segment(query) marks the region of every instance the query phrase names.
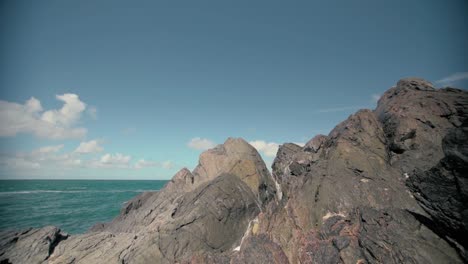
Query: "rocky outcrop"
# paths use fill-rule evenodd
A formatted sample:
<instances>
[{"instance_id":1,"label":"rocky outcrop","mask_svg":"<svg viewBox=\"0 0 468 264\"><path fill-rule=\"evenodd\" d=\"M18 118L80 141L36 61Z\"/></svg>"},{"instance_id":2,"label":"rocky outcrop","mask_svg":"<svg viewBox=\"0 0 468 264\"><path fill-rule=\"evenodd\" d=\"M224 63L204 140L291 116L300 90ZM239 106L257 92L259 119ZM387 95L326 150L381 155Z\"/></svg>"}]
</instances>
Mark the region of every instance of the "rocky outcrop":
<instances>
[{"instance_id":1,"label":"rocky outcrop","mask_svg":"<svg viewBox=\"0 0 468 264\"><path fill-rule=\"evenodd\" d=\"M33 228L19 232L11 231L5 231L0 234L0 261L2 264L13 263L42 263L46 262L58 243L68 238L67 234L61 232L61 230L55 227L48 226L39 229Z\"/></svg>"},{"instance_id":2,"label":"rocky outcrop","mask_svg":"<svg viewBox=\"0 0 468 264\"><path fill-rule=\"evenodd\" d=\"M340 124L327 136L320 135L312 139L302 148L290 143L282 145L273 164L273 177L280 183L283 194L282 200L277 204L272 203L259 217L259 235L265 234L284 251L291 263L457 263L466 258L463 229L467 220L465 202L467 191L463 187L466 171L463 161L464 137L460 131L465 129L468 109L468 92L452 88L436 89L428 82L420 79L410 78L402 80L382 96L375 111L361 110ZM342 234L331 239L323 239L331 220L338 218L353 224L344 233L352 232L354 240L345 239ZM364 212L374 212L372 221L361 222L358 216ZM445 147L442 139L448 135L451 140L452 149ZM444 174L434 167L445 166ZM411 232L410 236L400 234L401 230ZM458 131L456 137L450 135L454 128ZM401 241L406 239L413 242L403 245ZM363 232L372 228L373 232ZM348 240L356 242L348 245ZM379 246L369 247L373 243ZM445 248L441 252L436 248ZM369 222L377 223L369 226ZM392 229L384 228L391 225ZM420 232L420 237L414 234Z\"/></svg>"},{"instance_id":3,"label":"rocky outcrop","mask_svg":"<svg viewBox=\"0 0 468 264\"><path fill-rule=\"evenodd\" d=\"M351 214L345 217L338 215L327 218L320 229L313 229L300 235L297 246L299 263L462 263L455 250L425 226L420 224L416 217L406 210L396 209L377 210L369 207L361 207L355 209Z\"/></svg>"},{"instance_id":4,"label":"rocky outcrop","mask_svg":"<svg viewBox=\"0 0 468 264\"><path fill-rule=\"evenodd\" d=\"M244 140L229 138L225 143L205 152L200 155L200 164L191 172L186 169L180 170L161 191L143 193L127 203L118 217L111 222L96 224L87 234L72 236L58 245L47 260L48 263L167 263L194 261L204 262L209 259L218 260L228 258L230 253L239 246L245 233L251 222L275 196L275 189L271 176L257 151Z\"/></svg>"},{"instance_id":5,"label":"rocky outcrop","mask_svg":"<svg viewBox=\"0 0 468 264\"><path fill-rule=\"evenodd\" d=\"M468 100L466 91L450 88L436 90L429 82L419 79L405 79L398 82L397 86L390 89L383 94L374 112L383 126L390 164L404 173L409 173L415 169L426 170L432 167L444 157L442 146L442 140L450 129L461 126L464 120L468 119Z\"/></svg>"},{"instance_id":6,"label":"rocky outcrop","mask_svg":"<svg viewBox=\"0 0 468 264\"><path fill-rule=\"evenodd\" d=\"M460 127L454 128L444 137L442 145L445 156L438 164L426 171L416 170L410 176L407 183L416 198L425 210L431 217L431 219L422 219L443 237L455 244L456 248L460 249L460 253L463 254L465 259L468 259L465 249L468 248L468 242L466 238L468 237L468 124L466 122Z\"/></svg>"},{"instance_id":7,"label":"rocky outcrop","mask_svg":"<svg viewBox=\"0 0 468 264\"><path fill-rule=\"evenodd\" d=\"M466 237L468 233L468 92L452 88L436 89L427 81L415 77L401 80L383 95L374 111L360 110L338 125L327 135L317 135L302 147L288 142L281 146L273 163L271 175L255 149L242 139L229 139L223 144L201 154L199 164L193 171L182 169L161 191L143 193L127 203L113 222L96 224L87 234L66 237L58 229L49 227L23 233L4 233L0 235L0 262L6 263L275 263L463 263L468 261Z\"/></svg>"}]
</instances>

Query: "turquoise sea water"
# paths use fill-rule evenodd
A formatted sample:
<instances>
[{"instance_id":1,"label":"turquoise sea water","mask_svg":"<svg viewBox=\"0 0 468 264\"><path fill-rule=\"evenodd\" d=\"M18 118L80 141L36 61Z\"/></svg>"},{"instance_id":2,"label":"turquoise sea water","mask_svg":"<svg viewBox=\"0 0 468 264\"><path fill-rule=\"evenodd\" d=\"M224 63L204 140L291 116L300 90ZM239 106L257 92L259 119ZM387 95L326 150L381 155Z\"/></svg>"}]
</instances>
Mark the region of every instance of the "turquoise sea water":
<instances>
[{"instance_id":1,"label":"turquoise sea water","mask_svg":"<svg viewBox=\"0 0 468 264\"><path fill-rule=\"evenodd\" d=\"M168 181L93 180L0 180L0 230L33 227L40 227L48 225L54 225L59 227L64 231L71 234L82 233L97 222L108 222L118 215L124 203L143 191L160 190Z\"/></svg>"}]
</instances>

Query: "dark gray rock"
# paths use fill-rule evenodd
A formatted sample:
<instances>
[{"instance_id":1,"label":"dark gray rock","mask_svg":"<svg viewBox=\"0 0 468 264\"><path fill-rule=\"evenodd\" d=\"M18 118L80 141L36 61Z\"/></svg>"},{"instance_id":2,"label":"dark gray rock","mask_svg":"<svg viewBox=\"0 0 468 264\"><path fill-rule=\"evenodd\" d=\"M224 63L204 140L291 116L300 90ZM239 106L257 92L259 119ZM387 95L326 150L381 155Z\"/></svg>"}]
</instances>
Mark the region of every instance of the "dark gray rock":
<instances>
[{"instance_id":1,"label":"dark gray rock","mask_svg":"<svg viewBox=\"0 0 468 264\"><path fill-rule=\"evenodd\" d=\"M467 175L461 161L464 136L452 137L452 146L457 146L455 150L443 149L442 139L454 128L461 127L468 115L468 92L456 89L434 89L431 84L423 80L411 78L402 80L382 96L375 111L361 110L340 124L326 137L315 137L302 149L288 145L281 147L273 165L273 174L281 186L281 191L285 194L282 203L272 204L259 217L260 232L267 234L282 248L291 263L368 263L460 263L465 250L454 236L446 237L451 232L437 229L437 214L444 214L446 225L459 230L463 224L464 207L459 205L467 191L462 188L454 190L454 181L464 184L462 175ZM385 221L382 225L368 225L369 233L361 232L358 241L334 235L332 241L323 238L332 235L325 232L334 231L326 226L335 218L353 219L357 208L370 208L360 214L373 211L394 215L390 220L376 216L371 217ZM406 186L406 182L414 170L427 171L437 165L445 156L452 167L444 171L448 174L442 182L435 177L431 187L426 187L427 196L438 198L426 199L427 205L418 196L421 192ZM427 175L420 175L422 185L429 185L425 180ZM443 206L437 213L429 211L430 205L434 209ZM385 244L387 236L391 236L391 247ZM411 241L412 245L401 242L399 237ZM378 247L391 248L391 252L382 251ZM385 229L386 224L393 226L394 230ZM443 187L448 178L450 188ZM444 206L437 203L442 201L449 204ZM440 188L447 190L437 195ZM457 153L456 158L448 152ZM444 248L441 253L437 248ZM412 235L404 235L403 231ZM380 245L375 247L372 243Z\"/></svg>"},{"instance_id":2,"label":"dark gray rock","mask_svg":"<svg viewBox=\"0 0 468 264\"><path fill-rule=\"evenodd\" d=\"M466 121L462 126L451 130L443 140L443 148L445 156L437 165L426 171L422 171L418 170L410 176L407 183L416 198L434 221L431 223L429 219L425 220L431 224L431 228L437 232L443 237L457 243L457 247L467 262L468 258L466 251L468 247L468 208L468 124Z\"/></svg>"},{"instance_id":3,"label":"dark gray rock","mask_svg":"<svg viewBox=\"0 0 468 264\"><path fill-rule=\"evenodd\" d=\"M434 90L426 81L409 79L398 82L397 86L392 88L385 92L379 101L375 112L384 129L389 159L393 167L400 169L402 174L411 172L415 169L426 170L433 166L445 156L442 147L442 140L450 129L460 126L468 117L468 97L466 91L451 88Z\"/></svg>"}]
</instances>

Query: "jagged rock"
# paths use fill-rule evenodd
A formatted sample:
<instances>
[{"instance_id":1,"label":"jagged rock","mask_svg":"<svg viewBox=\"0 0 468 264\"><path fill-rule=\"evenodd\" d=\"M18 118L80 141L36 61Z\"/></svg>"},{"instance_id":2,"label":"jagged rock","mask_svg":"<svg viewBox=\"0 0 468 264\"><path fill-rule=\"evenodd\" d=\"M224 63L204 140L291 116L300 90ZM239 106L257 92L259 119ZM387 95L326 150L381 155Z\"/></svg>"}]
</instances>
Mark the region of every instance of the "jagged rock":
<instances>
[{"instance_id":1,"label":"jagged rock","mask_svg":"<svg viewBox=\"0 0 468 264\"><path fill-rule=\"evenodd\" d=\"M109 263L121 262L126 263L171 263L182 261L196 261L225 259L221 255L232 250L238 246L250 222L274 196L275 192L272 179L257 151L242 139L228 139L225 143L205 152L200 155L200 163L193 172L182 168L161 191L144 193L129 201L122 210L120 215L110 223L95 225L88 234L75 236L64 242L59 244L50 259L50 263L98 263L104 260Z\"/></svg>"},{"instance_id":2,"label":"jagged rock","mask_svg":"<svg viewBox=\"0 0 468 264\"><path fill-rule=\"evenodd\" d=\"M68 235L64 233L61 233L60 229L51 226L40 228L32 228L20 232L10 231L5 231L0 234L0 263L42 263L46 263L50 255L54 250L57 244L63 240L67 239Z\"/></svg>"},{"instance_id":3,"label":"jagged rock","mask_svg":"<svg viewBox=\"0 0 468 264\"><path fill-rule=\"evenodd\" d=\"M127 254L131 247L136 245L144 239L144 238L131 233L119 233L115 234L108 232L93 232L87 234L72 236L65 241L59 243L48 259L48 263L52 264L73 263L123 263L122 258Z\"/></svg>"},{"instance_id":4,"label":"jagged rock","mask_svg":"<svg viewBox=\"0 0 468 264\"><path fill-rule=\"evenodd\" d=\"M366 207L356 208L348 217L336 216L328 218L320 229L302 233L298 244L299 263L306 263L435 263L462 263L455 251L449 244L442 240L433 232L421 223L409 212L401 209L390 209L378 210Z\"/></svg>"},{"instance_id":5,"label":"jagged rock","mask_svg":"<svg viewBox=\"0 0 468 264\"><path fill-rule=\"evenodd\" d=\"M442 146L442 140L452 127L459 127L468 117L468 100L466 91L450 88L435 90L428 82L417 79L406 79L401 81L394 87L385 92L379 101L375 112L384 129L390 161L394 168L399 168L402 174L411 172L416 168L426 171L444 157Z\"/></svg>"},{"instance_id":6,"label":"jagged rock","mask_svg":"<svg viewBox=\"0 0 468 264\"><path fill-rule=\"evenodd\" d=\"M319 134L306 143L304 147L304 151L308 151L310 152L317 153L322 147L326 141L327 140L327 136Z\"/></svg>"},{"instance_id":7,"label":"jagged rock","mask_svg":"<svg viewBox=\"0 0 468 264\"><path fill-rule=\"evenodd\" d=\"M405 78L398 81L397 83L397 87L408 89L412 89L424 91L431 91L435 90L434 86L429 82L421 78L409 77L410 78Z\"/></svg>"},{"instance_id":8,"label":"jagged rock","mask_svg":"<svg viewBox=\"0 0 468 264\"><path fill-rule=\"evenodd\" d=\"M435 89L429 82L416 78L406 78L383 94L375 111L360 110L335 127L328 136L317 135L303 147L290 143L281 145L272 166L273 176L269 173L256 150L242 139L229 139L223 144L201 154L199 164L192 172L183 168L161 191L144 193L127 202L118 217L111 222L97 224L86 234L50 240L59 242L36 244L44 235L27 237L20 234L8 233L0 235L0 261L19 263L35 261L54 263L350 263L462 263L467 261L466 242L468 220L468 145L468 92L453 88ZM52 232L40 229L43 235Z\"/></svg>"},{"instance_id":9,"label":"jagged rock","mask_svg":"<svg viewBox=\"0 0 468 264\"><path fill-rule=\"evenodd\" d=\"M332 244L319 241L307 245L315 252L313 256L301 253L299 245L308 241L303 235L311 232L317 234L328 223L328 219L335 217L350 217L358 207L364 207L379 211L391 208L416 215L418 217L407 217L406 225L421 226L421 222L425 222L425 234L431 234L425 243L432 246L451 249L451 237L445 241L436 235L441 233L434 229L435 224L430 212L415 199L416 194L406 187L405 182L415 168L425 171L437 164L446 155L442 150L442 139L453 127L459 127L468 115L468 93L457 89L434 89L430 83L420 79L411 78L402 80L382 96L375 111L361 110L340 124L326 137L318 137L307 143L303 150L288 144L281 146L273 165L273 175L281 185L281 190L285 194L282 202L270 205L265 213L259 216L260 233L268 234L283 250L291 263L356 263L379 262L363 255L358 256L354 254L342 255L338 249L350 241L339 239ZM399 241L395 235L395 245L393 251L406 256L402 259L382 256L380 259L395 263L406 262L425 263L431 259L419 257L410 258L403 253L405 248L398 248ZM461 262L460 257L455 250L448 251L444 262ZM417 244L418 239L412 238L421 255L429 255L433 249ZM451 221L460 221L462 207L457 208L458 217ZM454 139L454 145L460 146L463 138ZM377 226L375 233L384 234L381 227ZM360 251L364 245L357 244L355 250ZM429 192L434 193L438 188L435 184ZM374 237L375 243L379 243L379 237ZM463 255L463 248L458 251Z\"/></svg>"},{"instance_id":10,"label":"jagged rock","mask_svg":"<svg viewBox=\"0 0 468 264\"><path fill-rule=\"evenodd\" d=\"M442 237L454 239L458 244L461 253L468 262L468 257L466 253L468 232L468 124L466 120L462 127L455 128L450 131L444 139L442 144L445 156L437 165L426 171L418 171L410 176L407 183L413 192L415 197L434 220L433 229L437 230Z\"/></svg>"},{"instance_id":11,"label":"jagged rock","mask_svg":"<svg viewBox=\"0 0 468 264\"><path fill-rule=\"evenodd\" d=\"M288 263L288 259L282 250L280 246L273 242L264 234L257 236L251 236L246 239L242 245L240 253L234 256L231 262L232 263L261 264L265 263L280 264Z\"/></svg>"},{"instance_id":12,"label":"jagged rock","mask_svg":"<svg viewBox=\"0 0 468 264\"><path fill-rule=\"evenodd\" d=\"M194 191L187 194L178 202L177 210L172 213L173 221L168 221L159 227L159 239L158 246L164 252L165 256L171 262L191 256L193 253L210 252L220 253L232 250L239 243L250 220L254 218L260 211L260 205L247 185L237 177L229 174L225 174L213 180L202 185ZM141 255L146 251L145 247L141 247L135 251L135 255Z\"/></svg>"}]
</instances>

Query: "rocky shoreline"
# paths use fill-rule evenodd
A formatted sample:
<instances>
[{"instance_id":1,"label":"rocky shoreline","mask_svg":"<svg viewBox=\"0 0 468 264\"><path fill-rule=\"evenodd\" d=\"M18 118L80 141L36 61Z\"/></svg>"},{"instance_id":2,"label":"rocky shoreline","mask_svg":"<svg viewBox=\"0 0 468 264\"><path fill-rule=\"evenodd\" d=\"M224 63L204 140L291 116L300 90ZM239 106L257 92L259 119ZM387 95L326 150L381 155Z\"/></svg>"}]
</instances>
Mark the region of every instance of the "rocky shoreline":
<instances>
[{"instance_id":1,"label":"rocky shoreline","mask_svg":"<svg viewBox=\"0 0 468 264\"><path fill-rule=\"evenodd\" d=\"M109 223L98 223L85 234L69 236L56 227L0 232L0 263L348 263L466 263L468 259L466 238L468 234L468 91L452 88L436 89L427 81L415 77L402 80L383 94L375 110L360 110L335 127L328 136L320 135L313 138L303 147L290 143L283 144L278 151L270 173L257 151L242 139L229 138L222 144L201 154L198 166L192 171L182 168L160 192L144 192L126 204L118 217Z\"/></svg>"}]
</instances>

